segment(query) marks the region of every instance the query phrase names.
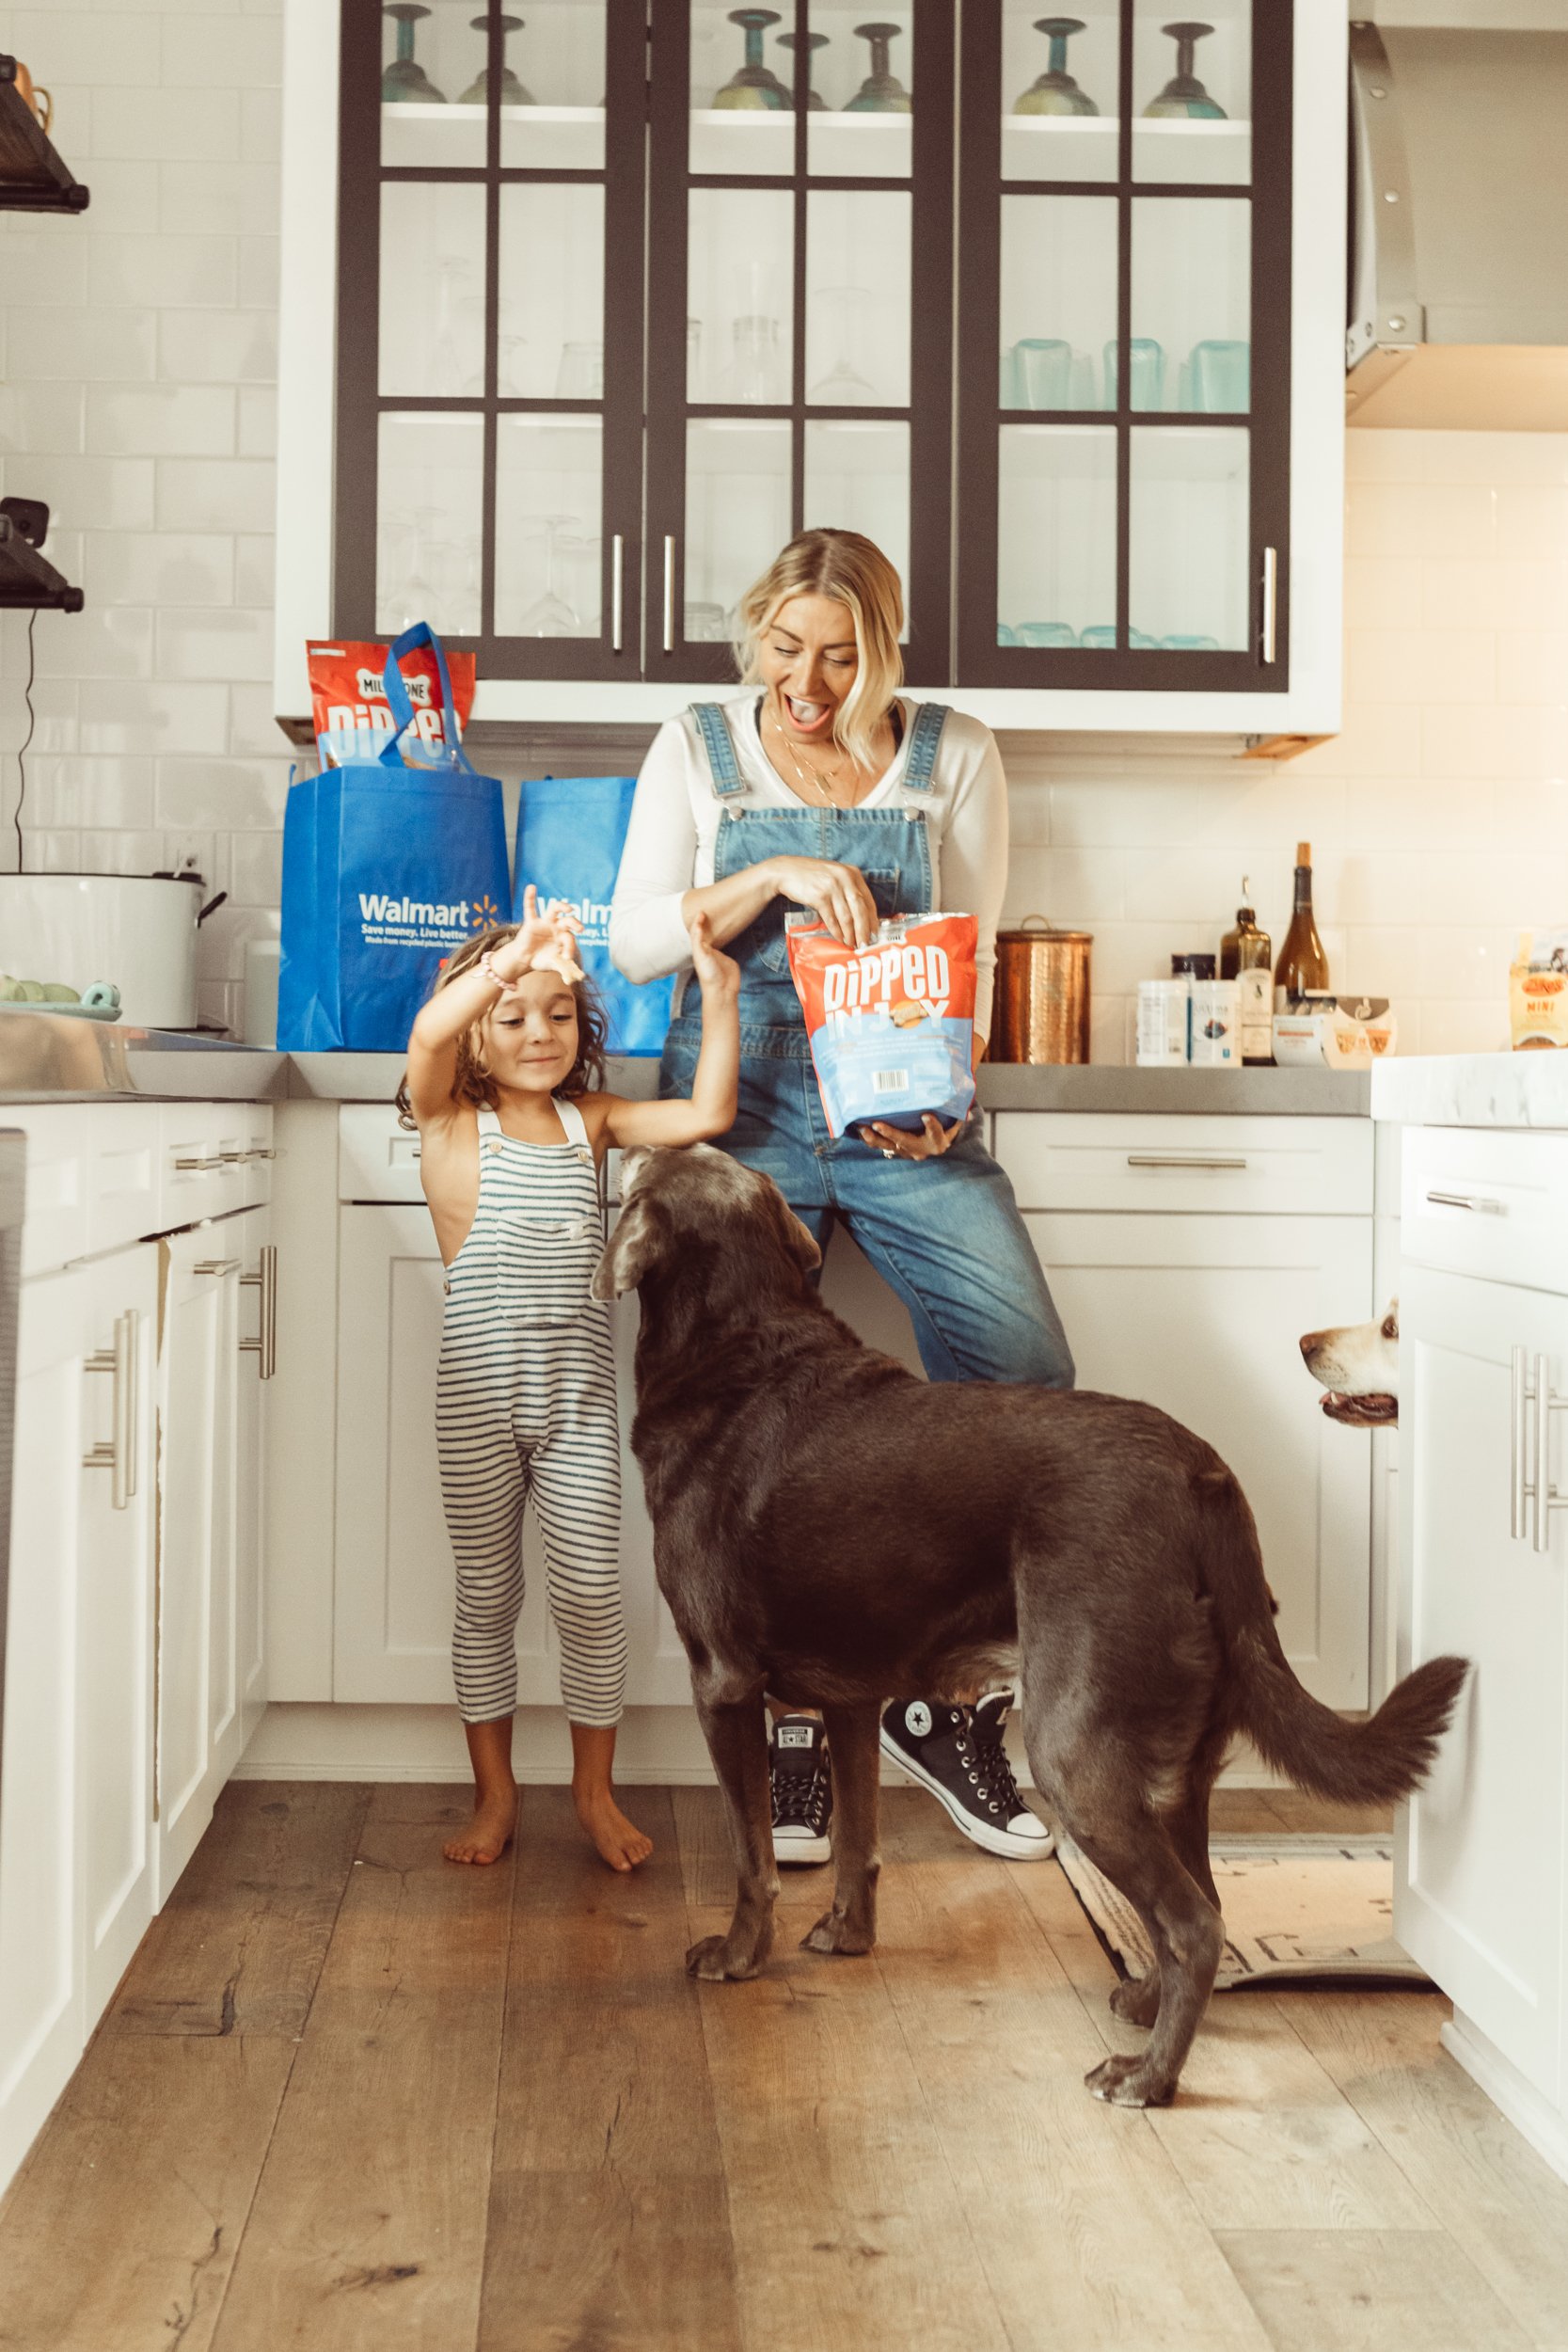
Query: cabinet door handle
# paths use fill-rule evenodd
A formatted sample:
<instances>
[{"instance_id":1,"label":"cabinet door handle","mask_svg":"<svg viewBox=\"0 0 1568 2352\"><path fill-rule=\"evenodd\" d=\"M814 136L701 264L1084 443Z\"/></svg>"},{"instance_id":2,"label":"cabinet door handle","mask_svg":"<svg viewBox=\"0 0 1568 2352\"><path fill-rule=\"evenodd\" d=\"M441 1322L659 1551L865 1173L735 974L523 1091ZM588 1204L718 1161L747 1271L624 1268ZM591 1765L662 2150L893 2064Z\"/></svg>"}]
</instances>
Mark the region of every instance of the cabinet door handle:
<instances>
[{"instance_id":1,"label":"cabinet door handle","mask_svg":"<svg viewBox=\"0 0 1568 2352\"><path fill-rule=\"evenodd\" d=\"M237 1269L242 1262L237 1258L226 1258L198 1262L192 1270L197 1276L221 1278Z\"/></svg>"},{"instance_id":2,"label":"cabinet door handle","mask_svg":"<svg viewBox=\"0 0 1568 2352\"><path fill-rule=\"evenodd\" d=\"M675 542L673 534L665 534L663 541L663 618L662 647L667 655L674 653L674 615Z\"/></svg>"},{"instance_id":3,"label":"cabinet door handle","mask_svg":"<svg viewBox=\"0 0 1568 2352\"><path fill-rule=\"evenodd\" d=\"M1263 551L1261 659L1264 665L1275 665L1277 656L1277 596L1278 561L1276 548L1267 546Z\"/></svg>"},{"instance_id":4,"label":"cabinet door handle","mask_svg":"<svg viewBox=\"0 0 1568 2352\"><path fill-rule=\"evenodd\" d=\"M1527 1406L1530 1393L1528 1377L1526 1349L1518 1344L1512 1351L1510 1444L1511 1485L1510 1512L1511 1537L1517 1541L1526 1534L1526 1498L1533 1491L1528 1481L1527 1450Z\"/></svg>"},{"instance_id":5,"label":"cabinet door handle","mask_svg":"<svg viewBox=\"0 0 1568 2352\"><path fill-rule=\"evenodd\" d=\"M245 1151L242 1156L245 1162L268 1162L277 1160L280 1155L279 1150L272 1147L251 1147Z\"/></svg>"},{"instance_id":6,"label":"cabinet door handle","mask_svg":"<svg viewBox=\"0 0 1568 2352\"><path fill-rule=\"evenodd\" d=\"M623 650L623 610L625 542L623 534L618 532L612 535L611 548L611 651L618 656Z\"/></svg>"},{"instance_id":7,"label":"cabinet door handle","mask_svg":"<svg viewBox=\"0 0 1568 2352\"><path fill-rule=\"evenodd\" d=\"M241 1275L241 1287L257 1287L260 1291L258 1338L239 1341L240 1353L256 1353L259 1357L259 1375L263 1381L274 1377L277 1362L277 1247L269 1244L261 1247L259 1255L259 1269L255 1274Z\"/></svg>"},{"instance_id":8,"label":"cabinet door handle","mask_svg":"<svg viewBox=\"0 0 1568 2352\"><path fill-rule=\"evenodd\" d=\"M83 1457L84 1468L110 1470L112 1508L125 1510L136 1489L134 1454L136 1419L135 1388L137 1313L130 1311L116 1318L113 1348L97 1351L84 1359L84 1371L109 1373L112 1376L112 1440L97 1443Z\"/></svg>"},{"instance_id":9,"label":"cabinet door handle","mask_svg":"<svg viewBox=\"0 0 1568 2352\"><path fill-rule=\"evenodd\" d=\"M1425 1197L1430 1204L1455 1208L1485 1214L1503 1216L1507 1214L1507 1203L1491 1197L1439 1190L1429 1190Z\"/></svg>"},{"instance_id":10,"label":"cabinet door handle","mask_svg":"<svg viewBox=\"0 0 1568 2352\"><path fill-rule=\"evenodd\" d=\"M173 1166L176 1170L182 1172L210 1172L218 1168L223 1165L223 1154L215 1154L207 1156L187 1155L174 1157Z\"/></svg>"},{"instance_id":11,"label":"cabinet door handle","mask_svg":"<svg viewBox=\"0 0 1568 2352\"><path fill-rule=\"evenodd\" d=\"M1225 1156L1134 1153L1126 1154L1129 1168L1191 1169L1244 1170L1248 1164L1245 1156Z\"/></svg>"}]
</instances>

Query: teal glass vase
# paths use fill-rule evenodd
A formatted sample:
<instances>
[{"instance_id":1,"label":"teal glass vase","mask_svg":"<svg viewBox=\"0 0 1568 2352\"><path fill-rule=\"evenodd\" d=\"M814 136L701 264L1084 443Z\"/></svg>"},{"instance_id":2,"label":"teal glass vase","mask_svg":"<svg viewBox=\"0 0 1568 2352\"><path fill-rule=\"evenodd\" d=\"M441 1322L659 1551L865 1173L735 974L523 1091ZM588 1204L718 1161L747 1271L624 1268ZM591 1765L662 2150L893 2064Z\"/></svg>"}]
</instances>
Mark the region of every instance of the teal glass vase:
<instances>
[{"instance_id":1,"label":"teal glass vase","mask_svg":"<svg viewBox=\"0 0 1568 2352\"><path fill-rule=\"evenodd\" d=\"M503 47L503 61L499 80L499 101L501 105L531 105L537 103L504 60L504 44L511 33L523 29L525 21L515 16L504 14L499 19ZM483 105L488 103L488 66L482 68L475 79L463 93L460 103ZM470 28L487 35L489 19L482 15L470 20Z\"/></svg>"},{"instance_id":2,"label":"teal glass vase","mask_svg":"<svg viewBox=\"0 0 1568 2352\"><path fill-rule=\"evenodd\" d=\"M381 85L381 103L446 103L444 94L433 85L414 57L414 24L432 11L419 0L394 0L383 11L398 24L396 58L384 68Z\"/></svg>"},{"instance_id":3,"label":"teal glass vase","mask_svg":"<svg viewBox=\"0 0 1568 2352\"><path fill-rule=\"evenodd\" d=\"M821 33L808 33L804 38L804 46L809 54L828 45L829 37ZM826 103L814 87L808 87L806 107L808 111L826 110ZM794 52L798 44L794 33L778 36L778 46L787 52ZM793 89L791 85L791 101L793 104ZM808 74L811 70L808 56Z\"/></svg>"},{"instance_id":4,"label":"teal glass vase","mask_svg":"<svg viewBox=\"0 0 1568 2352\"><path fill-rule=\"evenodd\" d=\"M743 28L745 36L745 58L743 64L714 98L714 107L722 110L793 110L792 95L763 60L763 35L766 28L780 22L779 12L762 8L742 8L730 11L728 20Z\"/></svg>"},{"instance_id":5,"label":"teal glass vase","mask_svg":"<svg viewBox=\"0 0 1568 2352\"><path fill-rule=\"evenodd\" d=\"M1193 72L1196 41L1213 32L1213 26L1204 23L1181 22L1165 24L1161 30L1177 42L1177 72L1144 111L1145 119L1227 119L1225 110L1213 100Z\"/></svg>"},{"instance_id":6,"label":"teal glass vase","mask_svg":"<svg viewBox=\"0 0 1568 2352\"><path fill-rule=\"evenodd\" d=\"M1048 67L1015 103L1015 115L1096 117L1100 110L1067 70L1067 42L1071 36L1085 29L1084 21L1056 16L1036 21L1035 29L1050 38Z\"/></svg>"},{"instance_id":7,"label":"teal glass vase","mask_svg":"<svg viewBox=\"0 0 1568 2352\"><path fill-rule=\"evenodd\" d=\"M895 24L877 23L854 27L856 37L866 40L871 49L871 70L857 94L847 102L845 111L910 113L912 109L912 97L891 71L889 61L890 43L903 29Z\"/></svg>"}]
</instances>

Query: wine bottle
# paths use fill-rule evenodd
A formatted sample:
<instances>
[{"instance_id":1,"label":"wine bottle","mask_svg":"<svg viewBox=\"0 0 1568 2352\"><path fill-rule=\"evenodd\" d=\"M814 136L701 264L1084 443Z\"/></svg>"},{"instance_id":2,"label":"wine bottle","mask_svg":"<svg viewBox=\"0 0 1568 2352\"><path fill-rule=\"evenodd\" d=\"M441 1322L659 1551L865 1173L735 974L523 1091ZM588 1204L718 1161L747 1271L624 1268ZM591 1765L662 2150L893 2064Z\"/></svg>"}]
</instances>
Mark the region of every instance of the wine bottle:
<instances>
[{"instance_id":1,"label":"wine bottle","mask_svg":"<svg viewBox=\"0 0 1568 2352\"><path fill-rule=\"evenodd\" d=\"M1293 913L1275 971L1275 1010L1285 1011L1289 998L1309 992L1326 992L1329 985L1328 963L1313 914L1310 843L1298 843L1294 880Z\"/></svg>"},{"instance_id":2,"label":"wine bottle","mask_svg":"<svg viewBox=\"0 0 1568 2352\"><path fill-rule=\"evenodd\" d=\"M1257 924L1255 910L1247 901L1250 896L1249 879L1243 877L1243 904L1238 908L1235 928L1222 938L1219 968L1221 979L1235 979L1238 991L1238 1023L1242 1062L1258 1066L1272 1064L1272 1023L1273 996L1271 977L1272 941Z\"/></svg>"}]
</instances>

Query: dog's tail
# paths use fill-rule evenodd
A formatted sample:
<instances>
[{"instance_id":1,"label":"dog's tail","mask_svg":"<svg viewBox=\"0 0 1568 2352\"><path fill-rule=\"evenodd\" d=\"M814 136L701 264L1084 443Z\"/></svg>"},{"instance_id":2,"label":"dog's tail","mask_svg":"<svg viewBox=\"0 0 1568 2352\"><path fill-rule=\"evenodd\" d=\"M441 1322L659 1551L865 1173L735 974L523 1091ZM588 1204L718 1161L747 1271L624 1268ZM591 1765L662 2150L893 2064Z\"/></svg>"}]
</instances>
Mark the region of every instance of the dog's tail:
<instances>
[{"instance_id":1,"label":"dog's tail","mask_svg":"<svg viewBox=\"0 0 1568 2352\"><path fill-rule=\"evenodd\" d=\"M1349 1724L1305 1690L1285 1658L1271 1613L1255 1522L1241 1488L1229 1472L1201 1472L1196 1490L1206 1498L1202 1572L1234 1677L1236 1719L1265 1761L1310 1794L1339 1803L1386 1804L1406 1798L1427 1776L1468 1672L1468 1661L1452 1655L1430 1659L1397 1684L1370 1720Z\"/></svg>"}]
</instances>

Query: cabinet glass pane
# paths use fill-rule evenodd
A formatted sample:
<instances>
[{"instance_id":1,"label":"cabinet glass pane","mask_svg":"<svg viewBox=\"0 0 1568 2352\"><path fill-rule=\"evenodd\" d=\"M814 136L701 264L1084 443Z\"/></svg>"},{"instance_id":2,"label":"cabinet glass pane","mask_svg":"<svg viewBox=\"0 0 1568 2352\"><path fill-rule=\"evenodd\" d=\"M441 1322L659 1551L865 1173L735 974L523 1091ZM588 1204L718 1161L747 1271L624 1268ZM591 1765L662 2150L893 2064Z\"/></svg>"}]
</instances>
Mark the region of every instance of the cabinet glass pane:
<instances>
[{"instance_id":1,"label":"cabinet glass pane","mask_svg":"<svg viewBox=\"0 0 1568 2352\"><path fill-rule=\"evenodd\" d=\"M740 595L767 567L790 536L790 486L791 428L786 421L694 420L688 422L687 451L684 633L689 639L721 638L729 634L729 616Z\"/></svg>"},{"instance_id":2,"label":"cabinet glass pane","mask_svg":"<svg viewBox=\"0 0 1568 2352\"><path fill-rule=\"evenodd\" d=\"M548 417L511 414L498 419L496 507L495 628L499 636L595 638L601 634L602 426L596 416Z\"/></svg>"},{"instance_id":3,"label":"cabinet glass pane","mask_svg":"<svg viewBox=\"0 0 1568 2352\"><path fill-rule=\"evenodd\" d=\"M376 628L394 633L421 618L448 636L476 636L480 630L483 468L483 420L479 415L382 414L378 432Z\"/></svg>"},{"instance_id":4,"label":"cabinet glass pane","mask_svg":"<svg viewBox=\"0 0 1568 2352\"><path fill-rule=\"evenodd\" d=\"M1249 578L1249 436L1243 429L1133 429L1131 449L1130 617L1135 644L1142 636L1172 649L1246 649L1250 642L1251 584Z\"/></svg>"},{"instance_id":5,"label":"cabinet glass pane","mask_svg":"<svg viewBox=\"0 0 1568 2352\"><path fill-rule=\"evenodd\" d=\"M794 198L790 192L694 188L689 197L688 399L728 405L782 405L790 399L792 383L793 253Z\"/></svg>"},{"instance_id":6,"label":"cabinet glass pane","mask_svg":"<svg viewBox=\"0 0 1568 2352\"><path fill-rule=\"evenodd\" d=\"M902 406L910 399L911 199L908 194L814 191L808 198L806 398L814 405Z\"/></svg>"},{"instance_id":7,"label":"cabinet glass pane","mask_svg":"<svg viewBox=\"0 0 1568 2352\"><path fill-rule=\"evenodd\" d=\"M382 395L477 396L483 390L484 302L484 189L479 185L391 182L381 187L378 389Z\"/></svg>"},{"instance_id":8,"label":"cabinet glass pane","mask_svg":"<svg viewBox=\"0 0 1568 2352\"><path fill-rule=\"evenodd\" d=\"M689 14L690 105L689 167L694 173L789 174L794 168L793 56L778 44L778 35L789 29L794 8L784 0L788 14L780 9L693 5Z\"/></svg>"},{"instance_id":9,"label":"cabinet glass pane","mask_svg":"<svg viewBox=\"0 0 1568 2352\"><path fill-rule=\"evenodd\" d=\"M500 160L504 167L602 169L605 151L606 0L531 0L525 12L501 22L513 25L505 40L506 72L500 95Z\"/></svg>"},{"instance_id":10,"label":"cabinet glass pane","mask_svg":"<svg viewBox=\"0 0 1568 2352\"><path fill-rule=\"evenodd\" d=\"M1103 352L1115 342L1117 320L1117 205L1115 198L1013 197L1001 199L1001 405L1012 408L1098 408L1105 405L1107 376Z\"/></svg>"},{"instance_id":11,"label":"cabinet glass pane","mask_svg":"<svg viewBox=\"0 0 1568 2352\"><path fill-rule=\"evenodd\" d=\"M1071 16L1044 16L1032 0L1006 0L1002 12L1002 174L1005 179L1111 182L1118 171L1119 0L1080 0Z\"/></svg>"},{"instance_id":12,"label":"cabinet glass pane","mask_svg":"<svg viewBox=\"0 0 1568 2352\"><path fill-rule=\"evenodd\" d=\"M1169 198L1134 200L1132 209L1132 389L1134 408L1216 413L1245 412L1249 405L1250 334L1251 205L1245 200Z\"/></svg>"},{"instance_id":13,"label":"cabinet glass pane","mask_svg":"<svg viewBox=\"0 0 1568 2352\"><path fill-rule=\"evenodd\" d=\"M486 119L483 92L476 97L470 87L484 65L484 35L474 30L470 20L479 12L474 0L396 0L383 8L381 83L381 161L386 166L482 167L485 159Z\"/></svg>"},{"instance_id":14,"label":"cabinet glass pane","mask_svg":"<svg viewBox=\"0 0 1568 2352\"><path fill-rule=\"evenodd\" d=\"M545 399L601 398L604 390L604 192L601 184L526 183L506 184L500 192L498 376L500 394Z\"/></svg>"},{"instance_id":15,"label":"cabinet glass pane","mask_svg":"<svg viewBox=\"0 0 1568 2352\"><path fill-rule=\"evenodd\" d=\"M1134 181L1246 184L1251 179L1251 0L1216 0L1201 20L1173 17L1161 0L1134 0L1132 167Z\"/></svg>"},{"instance_id":16,"label":"cabinet glass pane","mask_svg":"<svg viewBox=\"0 0 1568 2352\"><path fill-rule=\"evenodd\" d=\"M808 18L812 80L807 135L807 170L813 175L908 177L911 171L913 99L916 66L912 9L868 9L861 0L813 0ZM781 40L780 72L793 85L793 27Z\"/></svg>"},{"instance_id":17,"label":"cabinet glass pane","mask_svg":"<svg viewBox=\"0 0 1568 2352\"><path fill-rule=\"evenodd\" d=\"M804 436L803 528L823 527L854 530L874 541L895 567L909 596L910 477L909 426L895 422L824 421L807 423Z\"/></svg>"},{"instance_id":18,"label":"cabinet glass pane","mask_svg":"<svg viewBox=\"0 0 1568 2352\"><path fill-rule=\"evenodd\" d=\"M1068 646L1087 639L1089 645L1114 646L1116 613L1116 433L1111 427L1005 426L999 436L998 643L1037 646Z\"/></svg>"}]
</instances>

